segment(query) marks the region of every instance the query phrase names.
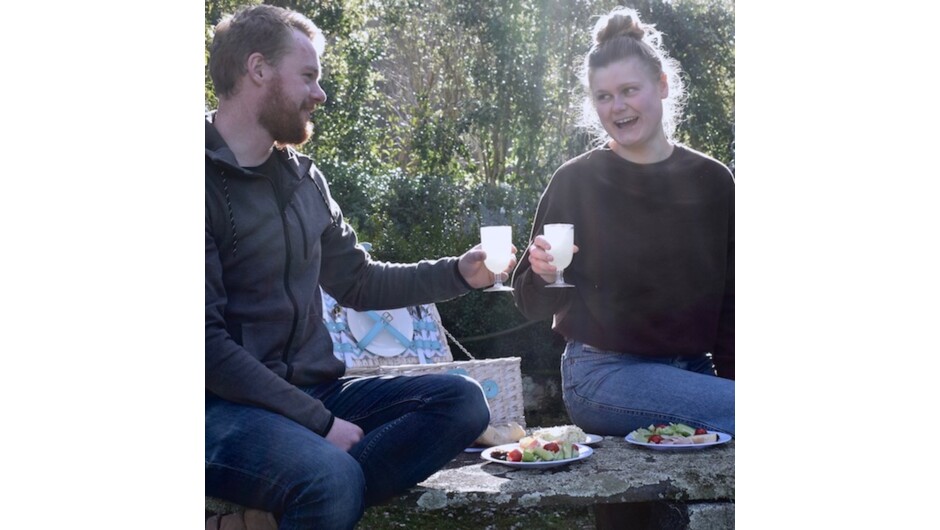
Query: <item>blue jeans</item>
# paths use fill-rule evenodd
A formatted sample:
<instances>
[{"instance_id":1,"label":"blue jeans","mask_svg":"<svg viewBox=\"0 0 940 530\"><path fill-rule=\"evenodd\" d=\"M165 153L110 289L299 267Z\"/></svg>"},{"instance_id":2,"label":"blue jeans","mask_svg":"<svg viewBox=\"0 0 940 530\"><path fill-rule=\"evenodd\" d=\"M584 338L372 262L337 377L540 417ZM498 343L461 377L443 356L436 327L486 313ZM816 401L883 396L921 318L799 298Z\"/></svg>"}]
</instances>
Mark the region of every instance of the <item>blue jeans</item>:
<instances>
[{"instance_id":1,"label":"blue jeans","mask_svg":"<svg viewBox=\"0 0 940 530\"><path fill-rule=\"evenodd\" d=\"M705 354L696 357L654 358L600 350L576 341L569 341L562 357L561 366L563 389L563 399L571 420L588 433L606 435L625 436L635 429L661 423L679 422L692 426L734 434L735 426L735 381L717 377L710 357Z\"/></svg>"},{"instance_id":2,"label":"blue jeans","mask_svg":"<svg viewBox=\"0 0 940 530\"><path fill-rule=\"evenodd\" d=\"M394 376L346 378L301 389L321 401L335 416L361 426L366 436L347 453L335 447L318 434L278 414L255 407L233 403L206 393L206 457L205 494L274 513L281 529L353 529L367 507L384 502L430 476L467 447L487 428L490 412L479 383L460 375L429 374L410 377Z\"/></svg>"}]
</instances>

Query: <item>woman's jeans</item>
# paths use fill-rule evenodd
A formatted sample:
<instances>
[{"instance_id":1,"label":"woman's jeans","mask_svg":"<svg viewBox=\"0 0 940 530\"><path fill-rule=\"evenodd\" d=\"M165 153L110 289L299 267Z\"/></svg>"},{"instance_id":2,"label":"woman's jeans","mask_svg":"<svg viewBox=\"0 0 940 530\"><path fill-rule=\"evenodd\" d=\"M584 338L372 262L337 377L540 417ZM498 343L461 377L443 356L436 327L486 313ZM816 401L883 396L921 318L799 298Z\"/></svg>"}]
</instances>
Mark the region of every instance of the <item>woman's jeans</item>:
<instances>
[{"instance_id":1,"label":"woman's jeans","mask_svg":"<svg viewBox=\"0 0 940 530\"><path fill-rule=\"evenodd\" d=\"M600 350L576 341L569 341L562 357L561 365L564 401L571 420L585 431L593 434L623 436L638 428L656 424L675 422L727 433L734 435L735 425L734 407L735 399L734 381L717 377L711 358L706 354L694 357L655 358Z\"/></svg>"},{"instance_id":2,"label":"woman's jeans","mask_svg":"<svg viewBox=\"0 0 940 530\"><path fill-rule=\"evenodd\" d=\"M479 383L460 375L429 374L411 377L389 376L346 378L301 389L321 401L336 417L357 424L366 434L347 454L321 436L285 417L257 407L237 404L206 393L206 495L274 513L281 529L353 529L367 507L384 502L430 476L472 443L487 427L490 412Z\"/></svg>"}]
</instances>

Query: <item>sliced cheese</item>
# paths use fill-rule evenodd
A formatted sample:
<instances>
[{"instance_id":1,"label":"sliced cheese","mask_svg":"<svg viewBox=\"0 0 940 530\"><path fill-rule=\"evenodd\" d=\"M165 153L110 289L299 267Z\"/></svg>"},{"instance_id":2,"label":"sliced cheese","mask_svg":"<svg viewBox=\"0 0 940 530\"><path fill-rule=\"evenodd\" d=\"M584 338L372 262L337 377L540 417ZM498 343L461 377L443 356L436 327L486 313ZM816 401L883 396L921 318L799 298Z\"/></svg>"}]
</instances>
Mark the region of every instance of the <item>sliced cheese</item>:
<instances>
[{"instance_id":1,"label":"sliced cheese","mask_svg":"<svg viewBox=\"0 0 940 530\"><path fill-rule=\"evenodd\" d=\"M706 434L694 435L691 438L693 443L713 443L718 441L718 435L714 433L710 433Z\"/></svg>"}]
</instances>

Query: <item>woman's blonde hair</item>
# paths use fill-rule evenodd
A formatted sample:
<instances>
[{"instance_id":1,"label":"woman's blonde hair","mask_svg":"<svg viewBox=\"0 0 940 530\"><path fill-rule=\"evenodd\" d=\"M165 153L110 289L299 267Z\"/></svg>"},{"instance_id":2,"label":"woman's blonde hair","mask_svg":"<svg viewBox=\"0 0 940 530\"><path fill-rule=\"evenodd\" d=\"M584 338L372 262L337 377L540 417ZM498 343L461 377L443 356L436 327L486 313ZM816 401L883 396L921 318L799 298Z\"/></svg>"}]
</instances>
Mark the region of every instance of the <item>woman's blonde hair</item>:
<instances>
[{"instance_id":1,"label":"woman's blonde hair","mask_svg":"<svg viewBox=\"0 0 940 530\"><path fill-rule=\"evenodd\" d=\"M578 123L594 135L596 144L602 144L610 138L601 123L594 107L590 86L591 75L595 69L604 67L614 62L636 57L640 59L654 79L658 80L661 74L666 74L669 90L668 97L663 100L663 128L667 138L672 140L686 100L686 93L680 64L662 47L662 35L653 25L642 23L635 9L619 7L598 19L592 32L594 42L585 57L579 76L585 93Z\"/></svg>"}]
</instances>

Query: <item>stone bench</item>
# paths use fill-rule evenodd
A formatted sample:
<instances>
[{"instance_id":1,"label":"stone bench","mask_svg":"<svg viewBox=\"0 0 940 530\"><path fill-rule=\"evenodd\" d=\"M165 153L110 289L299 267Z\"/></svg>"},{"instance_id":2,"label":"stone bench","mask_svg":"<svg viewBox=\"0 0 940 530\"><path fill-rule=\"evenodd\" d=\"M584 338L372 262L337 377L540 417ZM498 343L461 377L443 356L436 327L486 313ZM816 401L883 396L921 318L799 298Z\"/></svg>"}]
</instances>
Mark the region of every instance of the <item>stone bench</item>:
<instances>
[{"instance_id":1,"label":"stone bench","mask_svg":"<svg viewBox=\"0 0 940 530\"><path fill-rule=\"evenodd\" d=\"M734 519L734 442L693 451L656 451L630 445L620 437L607 437L594 448L594 454L587 459L560 467L544 469L516 469L482 460L477 454L462 454L445 467L395 501L419 512L441 511L474 505L486 505L498 508L549 508L559 506L585 506L593 508L597 529L665 526L661 512L679 512L679 520L668 523L669 528L732 528ZM695 519L709 521L697 525ZM664 505L669 505L671 510L662 510Z\"/></svg>"},{"instance_id":2,"label":"stone bench","mask_svg":"<svg viewBox=\"0 0 940 530\"><path fill-rule=\"evenodd\" d=\"M390 503L421 517L443 516L452 511L485 506L488 510L541 509L581 507L592 509L597 529L661 528L698 530L734 528L735 442L693 451L656 451L630 445L620 437L607 437L595 446L592 457L564 466L545 469L516 469L482 460L477 453L461 453L443 469ZM210 512L210 501L216 503L211 511L230 511L238 507L207 498L206 510Z\"/></svg>"}]
</instances>

